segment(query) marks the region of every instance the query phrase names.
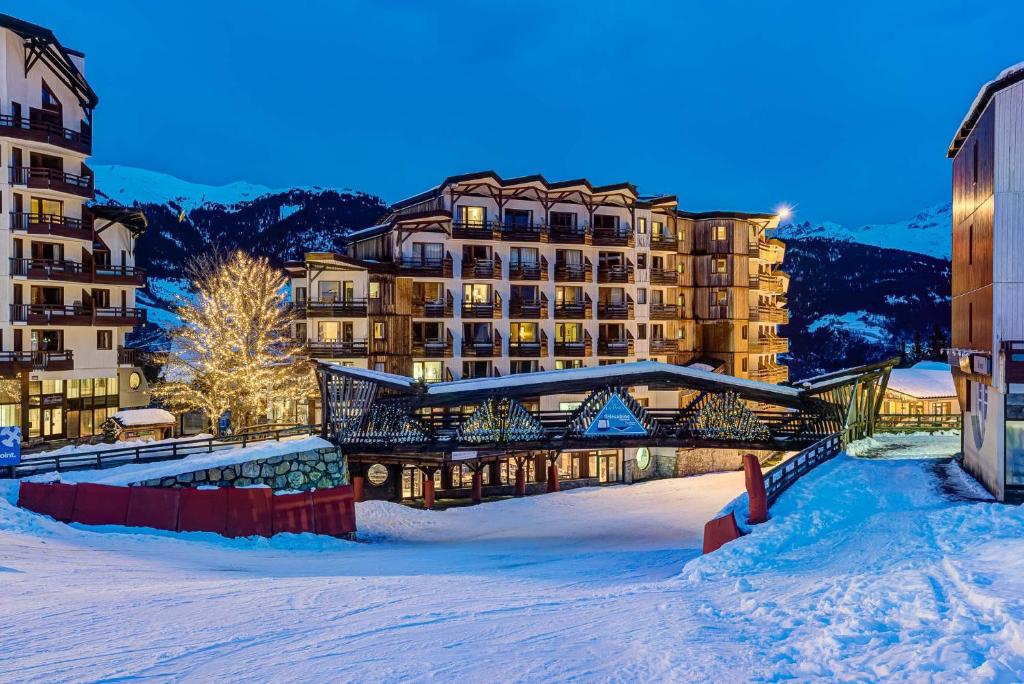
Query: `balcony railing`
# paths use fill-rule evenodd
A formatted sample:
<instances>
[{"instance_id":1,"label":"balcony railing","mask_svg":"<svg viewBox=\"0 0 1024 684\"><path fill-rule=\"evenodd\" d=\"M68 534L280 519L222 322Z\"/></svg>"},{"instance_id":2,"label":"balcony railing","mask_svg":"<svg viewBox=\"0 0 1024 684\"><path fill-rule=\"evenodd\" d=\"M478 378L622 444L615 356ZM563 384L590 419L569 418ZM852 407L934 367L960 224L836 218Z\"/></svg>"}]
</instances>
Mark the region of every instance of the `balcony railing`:
<instances>
[{"instance_id":1,"label":"balcony railing","mask_svg":"<svg viewBox=\"0 0 1024 684\"><path fill-rule=\"evenodd\" d=\"M634 316L634 306L631 300L626 302L598 302L598 318L612 320L631 320Z\"/></svg>"},{"instance_id":2,"label":"balcony railing","mask_svg":"<svg viewBox=\"0 0 1024 684\"><path fill-rule=\"evenodd\" d=\"M146 285L146 269L133 266L93 265L93 282L104 284L128 284L142 286Z\"/></svg>"},{"instance_id":3,"label":"balcony railing","mask_svg":"<svg viewBox=\"0 0 1024 684\"><path fill-rule=\"evenodd\" d=\"M676 270L665 268L650 268L650 283L653 285L663 285L674 286L678 284L678 274Z\"/></svg>"},{"instance_id":4,"label":"balcony railing","mask_svg":"<svg viewBox=\"0 0 1024 684\"><path fill-rule=\"evenodd\" d=\"M766 306L760 306L758 307L751 307L749 317L751 321L766 323L788 324L789 320L789 315L788 310L776 307Z\"/></svg>"},{"instance_id":5,"label":"balcony railing","mask_svg":"<svg viewBox=\"0 0 1024 684\"><path fill-rule=\"evenodd\" d=\"M649 304L649 318L653 320L675 320L679 318L679 307L674 304Z\"/></svg>"},{"instance_id":6,"label":"balcony railing","mask_svg":"<svg viewBox=\"0 0 1024 684\"><path fill-rule=\"evenodd\" d=\"M653 251L676 251L678 243L675 235L667 231L663 231L659 233L651 235L650 248Z\"/></svg>"},{"instance_id":7,"label":"balcony railing","mask_svg":"<svg viewBox=\"0 0 1024 684\"><path fill-rule=\"evenodd\" d=\"M93 325L100 325L133 326L146 324L146 309L129 307L97 307L93 309Z\"/></svg>"},{"instance_id":8,"label":"balcony railing","mask_svg":"<svg viewBox=\"0 0 1024 684\"><path fill-rule=\"evenodd\" d=\"M443 299L435 300L412 300L412 314L414 317L427 318L451 318L453 315L453 298L449 291Z\"/></svg>"},{"instance_id":9,"label":"balcony railing","mask_svg":"<svg viewBox=\"0 0 1024 684\"><path fill-rule=\"evenodd\" d=\"M416 357L429 358L446 358L452 356L452 340L449 332L447 339L429 339L413 340L412 345L412 355Z\"/></svg>"},{"instance_id":10,"label":"balcony railing","mask_svg":"<svg viewBox=\"0 0 1024 684\"><path fill-rule=\"evenodd\" d=\"M404 257L398 260L398 266L404 275L414 275L444 278L451 278L453 274L453 261L450 254L446 254L443 258L435 259L416 257Z\"/></svg>"},{"instance_id":11,"label":"balcony railing","mask_svg":"<svg viewBox=\"0 0 1024 684\"><path fill-rule=\"evenodd\" d=\"M557 319L586 319L588 320L592 318L592 303L588 298L581 302L568 302L556 303L554 309L554 317Z\"/></svg>"},{"instance_id":12,"label":"balcony railing","mask_svg":"<svg viewBox=\"0 0 1024 684\"><path fill-rule=\"evenodd\" d=\"M9 114L0 115L0 135L56 145L63 148L86 154L91 154L91 133L86 131L75 131L46 121L32 120L23 116L16 117Z\"/></svg>"},{"instance_id":13,"label":"balcony railing","mask_svg":"<svg viewBox=\"0 0 1024 684\"><path fill-rule=\"evenodd\" d=\"M351 318L364 318L368 315L367 298L331 300L300 300L294 303L296 314L300 317L328 317Z\"/></svg>"},{"instance_id":14,"label":"balcony railing","mask_svg":"<svg viewBox=\"0 0 1024 684\"><path fill-rule=\"evenodd\" d=\"M462 345L462 356L467 357L492 358L492 357L501 356L501 343L500 338L496 334L493 338L469 340L463 340Z\"/></svg>"},{"instance_id":15,"label":"balcony railing","mask_svg":"<svg viewBox=\"0 0 1024 684\"><path fill-rule=\"evenodd\" d=\"M538 224L525 225L512 223L506 223L500 227L502 241L529 242L539 242L547 240L547 231L545 226Z\"/></svg>"},{"instance_id":16,"label":"balcony railing","mask_svg":"<svg viewBox=\"0 0 1024 684\"><path fill-rule=\"evenodd\" d=\"M649 350L651 354L676 354L679 350L679 341L675 339L653 338L649 342Z\"/></svg>"},{"instance_id":17,"label":"balcony railing","mask_svg":"<svg viewBox=\"0 0 1024 684\"><path fill-rule=\"evenodd\" d=\"M462 262L461 275L462 279L502 279L502 261L496 253L492 259L470 259L464 258Z\"/></svg>"},{"instance_id":18,"label":"balcony railing","mask_svg":"<svg viewBox=\"0 0 1024 684\"><path fill-rule=\"evenodd\" d=\"M613 339L599 338L598 343L598 354L604 356L632 356L634 353L634 340L631 338L623 338Z\"/></svg>"},{"instance_id":19,"label":"balcony railing","mask_svg":"<svg viewBox=\"0 0 1024 684\"><path fill-rule=\"evenodd\" d=\"M789 339L776 337L774 338L764 338L750 342L748 348L750 352L766 354L772 353L777 354L788 353L789 349Z\"/></svg>"},{"instance_id":20,"label":"balcony railing","mask_svg":"<svg viewBox=\"0 0 1024 684\"><path fill-rule=\"evenodd\" d=\"M80 305L41 304L11 304L11 321L38 325L100 325L131 326L144 324L146 320L146 313L144 309L128 307L91 307Z\"/></svg>"},{"instance_id":21,"label":"balcony railing","mask_svg":"<svg viewBox=\"0 0 1024 684\"><path fill-rule=\"evenodd\" d=\"M93 180L92 176L78 175L44 167L10 167L10 181L12 185L21 185L36 189L46 189L89 198L94 197Z\"/></svg>"},{"instance_id":22,"label":"balcony railing","mask_svg":"<svg viewBox=\"0 0 1024 684\"><path fill-rule=\"evenodd\" d=\"M461 312L462 318L502 318L501 305L493 301L491 302L463 302Z\"/></svg>"},{"instance_id":23,"label":"balcony railing","mask_svg":"<svg viewBox=\"0 0 1024 684\"><path fill-rule=\"evenodd\" d=\"M547 347L546 340L527 342L510 340L508 347L508 356L513 357L538 357L547 355Z\"/></svg>"},{"instance_id":24,"label":"balcony railing","mask_svg":"<svg viewBox=\"0 0 1024 684\"><path fill-rule=\"evenodd\" d=\"M556 339L554 343L554 352L555 356L564 357L589 357L592 353L592 341L588 333L583 341L560 341Z\"/></svg>"},{"instance_id":25,"label":"balcony railing","mask_svg":"<svg viewBox=\"0 0 1024 684\"><path fill-rule=\"evenodd\" d=\"M495 222L490 221L482 222L470 222L452 221L452 239L488 240L499 239L501 234L501 226Z\"/></svg>"},{"instance_id":26,"label":"balcony railing","mask_svg":"<svg viewBox=\"0 0 1024 684\"><path fill-rule=\"evenodd\" d=\"M598 269L598 283L620 283L624 284L634 282L634 268L632 263L628 262L624 264L599 264Z\"/></svg>"},{"instance_id":27,"label":"balcony railing","mask_svg":"<svg viewBox=\"0 0 1024 684\"><path fill-rule=\"evenodd\" d=\"M548 238L550 243L567 244L591 244L591 239L590 233L585 226L555 226L553 225L548 227Z\"/></svg>"},{"instance_id":28,"label":"balcony railing","mask_svg":"<svg viewBox=\"0 0 1024 684\"><path fill-rule=\"evenodd\" d=\"M15 231L24 231L31 235L49 235L87 240L93 240L93 227L92 222L79 219L52 214L21 212L11 212L11 229Z\"/></svg>"},{"instance_id":29,"label":"balcony railing","mask_svg":"<svg viewBox=\"0 0 1024 684\"><path fill-rule=\"evenodd\" d=\"M592 239L593 246L621 246L619 247L633 246L633 231L631 227L625 226L619 226L614 228L602 227L591 227Z\"/></svg>"},{"instance_id":30,"label":"balcony railing","mask_svg":"<svg viewBox=\"0 0 1024 684\"><path fill-rule=\"evenodd\" d=\"M10 261L11 275L40 280L46 280L80 282L90 282L92 278L92 273L84 269L82 264L74 261L45 259L28 259L11 257Z\"/></svg>"},{"instance_id":31,"label":"balcony railing","mask_svg":"<svg viewBox=\"0 0 1024 684\"><path fill-rule=\"evenodd\" d=\"M516 297L510 298L509 303L509 318L544 319L548 318L548 302L545 295L541 294L541 299L533 300L527 300Z\"/></svg>"},{"instance_id":32,"label":"balcony railing","mask_svg":"<svg viewBox=\"0 0 1024 684\"><path fill-rule=\"evenodd\" d=\"M509 262L509 280L535 280L544 281L548 280L548 263L545 257L541 256L538 262Z\"/></svg>"},{"instance_id":33,"label":"balcony railing","mask_svg":"<svg viewBox=\"0 0 1024 684\"><path fill-rule=\"evenodd\" d=\"M593 281L593 268L590 259L585 259L583 264L569 264L556 262L554 278L556 282L564 282L589 283Z\"/></svg>"},{"instance_id":34,"label":"balcony railing","mask_svg":"<svg viewBox=\"0 0 1024 684\"><path fill-rule=\"evenodd\" d=\"M359 358L368 356L368 344L365 338L342 341L307 342L307 352L311 358Z\"/></svg>"},{"instance_id":35,"label":"balcony railing","mask_svg":"<svg viewBox=\"0 0 1024 684\"><path fill-rule=\"evenodd\" d=\"M118 366L137 366L141 362L142 354L140 350L133 348L129 348L122 346L118 346Z\"/></svg>"},{"instance_id":36,"label":"balcony railing","mask_svg":"<svg viewBox=\"0 0 1024 684\"><path fill-rule=\"evenodd\" d=\"M21 372L36 370L49 370L53 371L74 370L73 350L57 350L55 351L6 351L0 352L0 376L12 377Z\"/></svg>"},{"instance_id":37,"label":"balcony railing","mask_svg":"<svg viewBox=\"0 0 1024 684\"><path fill-rule=\"evenodd\" d=\"M763 382L774 383L780 383L788 381L789 376L788 367L784 366L771 367L754 369L749 372L749 378Z\"/></svg>"}]
</instances>

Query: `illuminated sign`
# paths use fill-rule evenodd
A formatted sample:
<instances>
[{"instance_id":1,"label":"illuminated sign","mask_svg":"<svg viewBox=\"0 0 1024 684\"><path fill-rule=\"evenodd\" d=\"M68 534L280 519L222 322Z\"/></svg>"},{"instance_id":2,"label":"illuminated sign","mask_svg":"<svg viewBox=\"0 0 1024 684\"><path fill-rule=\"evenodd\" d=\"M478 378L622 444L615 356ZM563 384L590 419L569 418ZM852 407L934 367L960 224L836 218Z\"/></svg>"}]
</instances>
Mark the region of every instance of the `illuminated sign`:
<instances>
[{"instance_id":1,"label":"illuminated sign","mask_svg":"<svg viewBox=\"0 0 1024 684\"><path fill-rule=\"evenodd\" d=\"M617 435L630 436L646 436L648 432L632 412L626 406L618 395L612 395L584 433L586 437Z\"/></svg>"},{"instance_id":2,"label":"illuminated sign","mask_svg":"<svg viewBox=\"0 0 1024 684\"><path fill-rule=\"evenodd\" d=\"M21 460L21 427L0 427L0 466L12 466L20 464Z\"/></svg>"}]
</instances>

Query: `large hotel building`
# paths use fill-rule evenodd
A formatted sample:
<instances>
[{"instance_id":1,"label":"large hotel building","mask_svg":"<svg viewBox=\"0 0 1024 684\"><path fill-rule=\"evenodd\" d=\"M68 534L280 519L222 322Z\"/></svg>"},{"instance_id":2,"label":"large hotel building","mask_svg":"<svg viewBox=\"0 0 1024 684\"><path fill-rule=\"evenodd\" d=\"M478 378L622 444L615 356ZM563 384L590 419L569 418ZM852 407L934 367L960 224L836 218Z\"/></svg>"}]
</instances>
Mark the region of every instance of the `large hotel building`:
<instances>
[{"instance_id":1,"label":"large hotel building","mask_svg":"<svg viewBox=\"0 0 1024 684\"><path fill-rule=\"evenodd\" d=\"M123 207L94 205L93 175L85 162L91 153L93 112L98 100L84 76L84 55L62 46L50 30L0 14L0 155L4 168L0 184L0 426L21 426L23 439L29 441L90 436L99 433L102 422L120 408L146 404L145 381L124 341L126 333L145 320L144 311L135 307L135 289L145 284L145 274L134 266L134 244L147 223L141 213Z\"/></svg>"},{"instance_id":2,"label":"large hotel building","mask_svg":"<svg viewBox=\"0 0 1024 684\"><path fill-rule=\"evenodd\" d=\"M347 256L312 252L289 266L293 301L299 312L293 335L307 342L311 357L417 377L424 382L509 375L648 359L687 365L773 383L786 381L789 374L777 355L788 351L788 341L779 335L779 325L789 322L786 301L788 276L778 268L784 257L784 243L769 236L778 223L777 215L719 211L694 214L678 209L675 196L643 196L629 183L596 187L584 179L552 183L539 176L503 179L491 171L450 177L430 190L394 205L381 224L351 234ZM622 481L654 474L673 474L679 454L671 453L563 453L560 477L588 482ZM392 474L376 493L368 481L366 495L393 498L416 497L419 477L412 464L386 464ZM678 407L688 397L633 388L638 401L651 407ZM465 479L457 466L438 472L438 490L459 490ZM583 397L565 395L528 408L571 411ZM492 488L508 485L508 468L498 462L484 478ZM544 479L540 466L530 471L533 482ZM353 472L367 465L351 454Z\"/></svg>"}]
</instances>

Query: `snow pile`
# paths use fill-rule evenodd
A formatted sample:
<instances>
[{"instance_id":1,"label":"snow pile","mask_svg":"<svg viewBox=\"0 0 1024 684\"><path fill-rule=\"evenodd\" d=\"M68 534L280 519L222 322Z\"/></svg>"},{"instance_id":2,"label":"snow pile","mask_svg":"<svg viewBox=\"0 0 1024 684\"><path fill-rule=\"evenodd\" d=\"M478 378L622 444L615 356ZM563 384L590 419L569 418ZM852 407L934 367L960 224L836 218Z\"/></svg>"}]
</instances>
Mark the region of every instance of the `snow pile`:
<instances>
[{"instance_id":1,"label":"snow pile","mask_svg":"<svg viewBox=\"0 0 1024 684\"><path fill-rule=\"evenodd\" d=\"M825 238L886 248L917 252L938 258L951 259L952 216L951 203L947 202L926 209L909 219L900 222L865 225L858 227L847 227L836 223L807 221L781 225L775 236L785 241L790 239Z\"/></svg>"},{"instance_id":2,"label":"snow pile","mask_svg":"<svg viewBox=\"0 0 1024 684\"><path fill-rule=\"evenodd\" d=\"M143 408L141 409L124 409L119 411L113 415L113 419L122 425L128 427L169 424L175 424L176 420L173 414L163 409L155 408Z\"/></svg>"},{"instance_id":3,"label":"snow pile","mask_svg":"<svg viewBox=\"0 0 1024 684\"><path fill-rule=\"evenodd\" d=\"M299 437L259 443L244 447L239 446L223 447L216 451L199 453L179 459L149 463L131 463L106 469L66 471L35 476L27 479L35 481L59 481L69 483L89 482L113 485L126 485L146 480L173 476L181 473L224 466L299 452L332 447L331 443L319 437Z\"/></svg>"}]
</instances>

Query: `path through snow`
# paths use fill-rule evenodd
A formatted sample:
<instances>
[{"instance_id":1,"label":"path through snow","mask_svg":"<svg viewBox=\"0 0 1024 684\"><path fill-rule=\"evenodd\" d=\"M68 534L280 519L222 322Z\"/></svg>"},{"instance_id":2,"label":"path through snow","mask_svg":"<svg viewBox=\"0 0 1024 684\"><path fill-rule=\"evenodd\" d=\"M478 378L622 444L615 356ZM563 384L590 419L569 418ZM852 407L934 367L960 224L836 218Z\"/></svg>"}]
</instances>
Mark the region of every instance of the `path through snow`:
<instances>
[{"instance_id":1,"label":"path through snow","mask_svg":"<svg viewBox=\"0 0 1024 684\"><path fill-rule=\"evenodd\" d=\"M5 636L0 680L43 681L132 679L140 681L227 680L319 681L429 679L560 681L569 679L746 681L785 678L1010 680L1024 674L1024 513L1017 507L951 500L943 495L933 462L922 460L864 460L842 456L816 469L779 500L768 523L709 557L696 558L702 524L743 487L738 473L567 492L430 513L379 503L361 504L357 515L371 543L357 544L306 537L226 541L199 534L181 538L119 530L72 529L15 509L0 499L0 572L5 588L0 628ZM906 450L948 451L958 439L904 436Z\"/></svg>"}]
</instances>

